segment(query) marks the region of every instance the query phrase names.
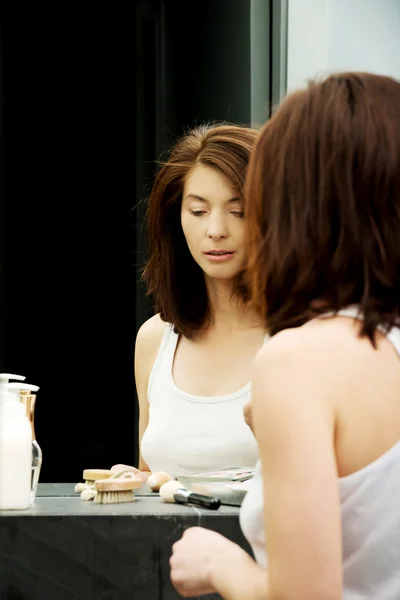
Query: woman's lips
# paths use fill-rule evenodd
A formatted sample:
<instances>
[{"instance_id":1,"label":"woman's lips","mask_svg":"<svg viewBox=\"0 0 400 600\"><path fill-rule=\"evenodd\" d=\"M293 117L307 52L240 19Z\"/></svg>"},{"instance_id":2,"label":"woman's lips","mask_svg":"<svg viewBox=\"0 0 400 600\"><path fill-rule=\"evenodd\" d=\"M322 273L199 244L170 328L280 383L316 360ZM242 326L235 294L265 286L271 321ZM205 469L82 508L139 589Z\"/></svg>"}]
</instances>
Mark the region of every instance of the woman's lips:
<instances>
[{"instance_id":1,"label":"woman's lips","mask_svg":"<svg viewBox=\"0 0 400 600\"><path fill-rule=\"evenodd\" d=\"M208 260L212 262L225 262L231 260L235 253L235 251L223 250L213 250L208 252L204 252L204 253Z\"/></svg>"}]
</instances>

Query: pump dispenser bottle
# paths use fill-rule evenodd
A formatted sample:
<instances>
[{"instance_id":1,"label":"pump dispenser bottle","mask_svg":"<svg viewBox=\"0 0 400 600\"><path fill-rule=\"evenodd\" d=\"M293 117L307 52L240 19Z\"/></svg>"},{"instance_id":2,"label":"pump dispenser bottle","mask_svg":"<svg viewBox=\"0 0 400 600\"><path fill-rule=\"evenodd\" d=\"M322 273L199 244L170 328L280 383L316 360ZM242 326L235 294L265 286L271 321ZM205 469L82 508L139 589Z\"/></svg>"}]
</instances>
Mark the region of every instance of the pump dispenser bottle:
<instances>
[{"instance_id":1,"label":"pump dispenser bottle","mask_svg":"<svg viewBox=\"0 0 400 600\"><path fill-rule=\"evenodd\" d=\"M30 507L32 499L31 481L32 473L32 431L25 407L20 398L20 389L26 389L37 392L38 387L22 383L9 383L9 379L25 380L25 377L8 374L0 374L0 510L23 510Z\"/></svg>"}]
</instances>

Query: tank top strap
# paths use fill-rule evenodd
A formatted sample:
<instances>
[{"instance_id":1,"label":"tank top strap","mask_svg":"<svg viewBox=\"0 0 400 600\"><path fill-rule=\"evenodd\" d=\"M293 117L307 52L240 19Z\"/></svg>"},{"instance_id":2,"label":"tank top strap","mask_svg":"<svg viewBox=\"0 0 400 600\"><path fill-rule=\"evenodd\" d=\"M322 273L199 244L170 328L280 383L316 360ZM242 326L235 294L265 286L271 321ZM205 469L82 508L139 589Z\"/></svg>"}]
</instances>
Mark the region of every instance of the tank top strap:
<instances>
[{"instance_id":1,"label":"tank top strap","mask_svg":"<svg viewBox=\"0 0 400 600\"><path fill-rule=\"evenodd\" d=\"M176 347L178 342L179 336L174 330L174 326L167 322L157 356L150 375L149 379L147 392L149 397L151 389L156 377L166 374L171 375L173 363Z\"/></svg>"},{"instance_id":2,"label":"tank top strap","mask_svg":"<svg viewBox=\"0 0 400 600\"><path fill-rule=\"evenodd\" d=\"M361 320L363 319L363 317L361 313L358 305L352 305L345 308L341 309L337 312L337 316L343 316L352 318L356 319L357 318ZM330 313L331 315L334 313Z\"/></svg>"},{"instance_id":3,"label":"tank top strap","mask_svg":"<svg viewBox=\"0 0 400 600\"><path fill-rule=\"evenodd\" d=\"M390 342L400 358L400 328L398 327L393 327L386 335L387 338Z\"/></svg>"},{"instance_id":4,"label":"tank top strap","mask_svg":"<svg viewBox=\"0 0 400 600\"><path fill-rule=\"evenodd\" d=\"M394 349L400 358L400 327L396 326L387 332L379 326L379 330L381 334L386 336L388 340L392 345ZM363 316L359 309L358 305L353 305L337 311L337 316L343 316L361 320L363 319ZM328 313L328 315L322 315L325 316L332 316L334 313Z\"/></svg>"}]
</instances>

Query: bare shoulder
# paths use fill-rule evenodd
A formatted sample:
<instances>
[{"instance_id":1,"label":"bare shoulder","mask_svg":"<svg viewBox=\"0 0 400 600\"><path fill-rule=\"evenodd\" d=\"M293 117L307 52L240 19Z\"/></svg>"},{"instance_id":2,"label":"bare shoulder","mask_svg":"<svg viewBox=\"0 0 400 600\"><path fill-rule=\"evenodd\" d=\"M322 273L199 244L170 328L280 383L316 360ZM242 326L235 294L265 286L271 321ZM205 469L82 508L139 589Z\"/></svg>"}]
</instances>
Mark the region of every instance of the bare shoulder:
<instances>
[{"instance_id":1,"label":"bare shoulder","mask_svg":"<svg viewBox=\"0 0 400 600\"><path fill-rule=\"evenodd\" d=\"M143 323L137 333L136 340L136 344L139 344L143 346L150 346L161 343L162 337L165 331L166 323L162 321L160 315L158 314L152 317Z\"/></svg>"},{"instance_id":2,"label":"bare shoulder","mask_svg":"<svg viewBox=\"0 0 400 600\"><path fill-rule=\"evenodd\" d=\"M292 369L306 373L311 370L315 375L326 376L327 372L331 373L342 374L347 371L354 371L355 363L364 361L367 355L373 355L374 350L369 340L359 336L360 322L344 317L331 318L315 320L300 327L285 330L272 337L258 352L255 359L255 370L267 369L270 365L274 370L282 366L285 370Z\"/></svg>"},{"instance_id":3,"label":"bare shoulder","mask_svg":"<svg viewBox=\"0 0 400 600\"><path fill-rule=\"evenodd\" d=\"M260 415L269 413L267 417L280 421L289 419L320 416L322 422L333 428L340 399L348 396L348 389L354 390L354 380L362 382L364 365L362 365L364 354L373 352L372 346L367 339L359 337L359 328L351 319L334 318L316 320L300 327L282 331L271 338L258 352L254 361L252 381L253 389L253 400L256 419L261 419ZM256 432L256 437L261 439L262 431Z\"/></svg>"},{"instance_id":4,"label":"bare shoulder","mask_svg":"<svg viewBox=\"0 0 400 600\"><path fill-rule=\"evenodd\" d=\"M167 325L164 321L162 321L158 313L143 323L138 331L136 339L136 350L144 352L152 352L158 349L161 343L164 332Z\"/></svg>"}]
</instances>

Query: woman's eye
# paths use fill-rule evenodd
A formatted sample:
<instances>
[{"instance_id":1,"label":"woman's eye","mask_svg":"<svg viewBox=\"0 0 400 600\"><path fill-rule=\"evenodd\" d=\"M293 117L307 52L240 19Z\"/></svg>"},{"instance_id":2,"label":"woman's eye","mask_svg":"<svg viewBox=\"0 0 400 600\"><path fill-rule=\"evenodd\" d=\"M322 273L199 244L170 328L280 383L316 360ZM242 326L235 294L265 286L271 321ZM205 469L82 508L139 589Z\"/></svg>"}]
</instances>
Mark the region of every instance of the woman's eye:
<instances>
[{"instance_id":1,"label":"woman's eye","mask_svg":"<svg viewBox=\"0 0 400 600\"><path fill-rule=\"evenodd\" d=\"M231 215L232 214L236 216L236 217L243 218L244 216L244 212L242 211L232 211Z\"/></svg>"},{"instance_id":2,"label":"woman's eye","mask_svg":"<svg viewBox=\"0 0 400 600\"><path fill-rule=\"evenodd\" d=\"M190 212L192 215L200 217L201 216L204 214L205 214L206 211L198 210L190 210Z\"/></svg>"}]
</instances>

